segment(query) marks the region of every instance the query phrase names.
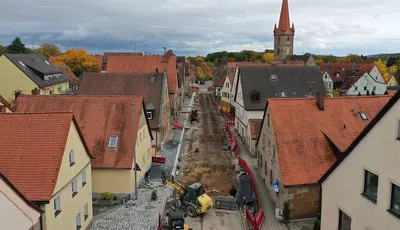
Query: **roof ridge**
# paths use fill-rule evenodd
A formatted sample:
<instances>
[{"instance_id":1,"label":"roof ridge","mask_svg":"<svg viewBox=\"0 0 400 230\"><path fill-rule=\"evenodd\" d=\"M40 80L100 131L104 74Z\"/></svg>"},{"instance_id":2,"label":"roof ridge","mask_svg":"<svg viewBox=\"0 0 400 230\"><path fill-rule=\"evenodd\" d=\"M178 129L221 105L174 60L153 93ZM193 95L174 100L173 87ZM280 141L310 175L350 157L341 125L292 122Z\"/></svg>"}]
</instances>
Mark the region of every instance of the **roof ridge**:
<instances>
[{"instance_id":1,"label":"roof ridge","mask_svg":"<svg viewBox=\"0 0 400 230\"><path fill-rule=\"evenodd\" d=\"M73 115L73 112L71 111L58 111L56 112L21 112L5 113L0 113L0 115L32 115Z\"/></svg>"},{"instance_id":2,"label":"roof ridge","mask_svg":"<svg viewBox=\"0 0 400 230\"><path fill-rule=\"evenodd\" d=\"M59 94L61 95L21 95L18 97L114 97L118 98L125 97L138 97L143 98L143 96L141 95L78 95L80 94L74 95L63 95Z\"/></svg>"}]
</instances>

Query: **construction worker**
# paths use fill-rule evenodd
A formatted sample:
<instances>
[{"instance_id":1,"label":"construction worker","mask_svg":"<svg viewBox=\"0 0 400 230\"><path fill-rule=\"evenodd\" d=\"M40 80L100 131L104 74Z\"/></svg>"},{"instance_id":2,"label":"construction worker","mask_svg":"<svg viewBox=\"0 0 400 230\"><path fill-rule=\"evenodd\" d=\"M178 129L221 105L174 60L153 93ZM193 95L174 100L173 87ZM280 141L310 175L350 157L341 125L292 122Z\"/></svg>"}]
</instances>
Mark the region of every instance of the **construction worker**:
<instances>
[{"instance_id":1,"label":"construction worker","mask_svg":"<svg viewBox=\"0 0 400 230\"><path fill-rule=\"evenodd\" d=\"M233 186L229 193L229 194L235 198L237 191L235 187L236 186Z\"/></svg>"},{"instance_id":2,"label":"construction worker","mask_svg":"<svg viewBox=\"0 0 400 230\"><path fill-rule=\"evenodd\" d=\"M145 183L146 185L149 184L149 176L150 170L148 170L145 174Z\"/></svg>"}]
</instances>

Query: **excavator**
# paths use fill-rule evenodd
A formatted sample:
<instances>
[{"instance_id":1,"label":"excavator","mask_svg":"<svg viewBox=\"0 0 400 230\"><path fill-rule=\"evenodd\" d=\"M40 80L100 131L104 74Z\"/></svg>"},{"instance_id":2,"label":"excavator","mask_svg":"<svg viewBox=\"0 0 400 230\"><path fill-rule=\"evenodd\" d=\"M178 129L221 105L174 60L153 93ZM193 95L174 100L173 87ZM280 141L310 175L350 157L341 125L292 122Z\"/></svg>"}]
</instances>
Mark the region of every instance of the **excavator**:
<instances>
[{"instance_id":1,"label":"excavator","mask_svg":"<svg viewBox=\"0 0 400 230\"><path fill-rule=\"evenodd\" d=\"M163 184L167 184L173 187L178 194L181 208L183 208L190 217L195 217L199 214L205 213L208 210L212 208L213 204L212 200L205 192L204 188L202 184L197 182L185 187L176 181L175 181L173 176L168 175L163 171L161 172Z\"/></svg>"}]
</instances>

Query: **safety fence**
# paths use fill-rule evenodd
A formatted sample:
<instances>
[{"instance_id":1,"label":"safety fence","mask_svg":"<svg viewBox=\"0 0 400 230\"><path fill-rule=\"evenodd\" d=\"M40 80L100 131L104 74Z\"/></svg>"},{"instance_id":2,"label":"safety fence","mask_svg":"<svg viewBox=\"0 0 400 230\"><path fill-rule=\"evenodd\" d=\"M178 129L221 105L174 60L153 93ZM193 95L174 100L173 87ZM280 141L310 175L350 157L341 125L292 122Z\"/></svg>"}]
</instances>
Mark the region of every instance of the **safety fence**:
<instances>
[{"instance_id":1,"label":"safety fence","mask_svg":"<svg viewBox=\"0 0 400 230\"><path fill-rule=\"evenodd\" d=\"M254 175L247 163L244 159L239 156L239 147L237 139L233 136L231 131L230 128L232 126L232 122L235 123L234 118L232 115L226 112L221 110L224 115L229 119L225 122L225 126L226 130L227 131L232 144L232 151L234 151L236 156L238 159L238 163L245 171L251 179L255 192L257 200L257 205L258 209L256 213L255 214L250 210L248 206L245 206L245 213L246 217L251 225L256 230L260 229L265 217L262 209L262 205L261 205L258 191L257 186L255 182ZM218 106L216 102L210 97L211 103L217 110Z\"/></svg>"}]
</instances>

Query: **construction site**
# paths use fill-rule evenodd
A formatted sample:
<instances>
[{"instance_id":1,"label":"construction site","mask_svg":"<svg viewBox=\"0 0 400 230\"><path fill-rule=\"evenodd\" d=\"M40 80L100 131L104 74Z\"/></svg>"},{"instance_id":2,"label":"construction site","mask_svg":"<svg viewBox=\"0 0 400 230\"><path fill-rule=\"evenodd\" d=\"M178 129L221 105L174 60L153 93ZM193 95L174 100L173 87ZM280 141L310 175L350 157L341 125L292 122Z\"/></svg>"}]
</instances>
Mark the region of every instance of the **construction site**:
<instances>
[{"instance_id":1,"label":"construction site","mask_svg":"<svg viewBox=\"0 0 400 230\"><path fill-rule=\"evenodd\" d=\"M223 147L229 145L228 141L225 136L224 125L225 120L223 116L219 116L215 110L211 105L208 94L198 94L195 99L199 116L199 120L192 123L191 127L187 131L185 147L183 153L183 167L181 170L181 174L180 180L182 184L190 184L194 182L200 182L205 187L207 194L213 198L220 196L228 196L233 186L237 187L237 183L234 158L231 152L223 149Z\"/></svg>"}]
</instances>

